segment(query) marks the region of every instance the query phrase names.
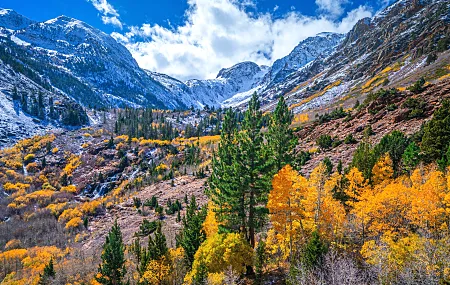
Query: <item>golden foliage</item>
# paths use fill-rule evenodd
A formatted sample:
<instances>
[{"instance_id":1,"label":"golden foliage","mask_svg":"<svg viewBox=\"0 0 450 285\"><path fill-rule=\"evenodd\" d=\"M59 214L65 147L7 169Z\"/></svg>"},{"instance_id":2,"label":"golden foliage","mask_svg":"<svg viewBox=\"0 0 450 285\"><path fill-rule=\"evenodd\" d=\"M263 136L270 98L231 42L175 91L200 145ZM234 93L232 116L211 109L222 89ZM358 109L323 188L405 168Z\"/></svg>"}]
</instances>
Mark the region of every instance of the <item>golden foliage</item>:
<instances>
[{"instance_id":1,"label":"golden foliage","mask_svg":"<svg viewBox=\"0 0 450 285\"><path fill-rule=\"evenodd\" d=\"M148 282L148 284L162 284L163 281L168 278L171 270L170 266L167 262L166 258L164 256L159 260L151 260L147 266L146 270L140 280L140 282Z\"/></svg>"},{"instance_id":2,"label":"golden foliage","mask_svg":"<svg viewBox=\"0 0 450 285\"><path fill-rule=\"evenodd\" d=\"M253 264L253 250L243 237L236 233L230 233L228 234L216 234L206 239L206 240L200 247L196 253L191 272L186 276L185 280L189 285L192 281L192 279L197 273L202 263L207 267L209 273L220 273L231 267L232 271L242 275L246 271L246 266Z\"/></svg>"},{"instance_id":3,"label":"golden foliage","mask_svg":"<svg viewBox=\"0 0 450 285\"><path fill-rule=\"evenodd\" d=\"M78 228L83 224L83 220L79 217L74 217L66 223L65 228L66 229L68 230Z\"/></svg>"},{"instance_id":4,"label":"golden foliage","mask_svg":"<svg viewBox=\"0 0 450 285\"><path fill-rule=\"evenodd\" d=\"M74 194L78 191L77 190L75 185L67 185L69 186L65 186L61 187L60 191L63 192L65 192Z\"/></svg>"},{"instance_id":5,"label":"golden foliage","mask_svg":"<svg viewBox=\"0 0 450 285\"><path fill-rule=\"evenodd\" d=\"M215 213L214 211L215 207L212 201L211 203L211 200L208 204L208 210L207 215L203 224L203 229L205 232L207 237L210 237L218 233L218 227L219 225L216 219Z\"/></svg>"},{"instance_id":6,"label":"golden foliage","mask_svg":"<svg viewBox=\"0 0 450 285\"><path fill-rule=\"evenodd\" d=\"M81 157L76 155L73 155L72 153L68 159L68 161L66 165L63 170L63 172L69 176L71 176L73 172L81 163Z\"/></svg>"}]
</instances>

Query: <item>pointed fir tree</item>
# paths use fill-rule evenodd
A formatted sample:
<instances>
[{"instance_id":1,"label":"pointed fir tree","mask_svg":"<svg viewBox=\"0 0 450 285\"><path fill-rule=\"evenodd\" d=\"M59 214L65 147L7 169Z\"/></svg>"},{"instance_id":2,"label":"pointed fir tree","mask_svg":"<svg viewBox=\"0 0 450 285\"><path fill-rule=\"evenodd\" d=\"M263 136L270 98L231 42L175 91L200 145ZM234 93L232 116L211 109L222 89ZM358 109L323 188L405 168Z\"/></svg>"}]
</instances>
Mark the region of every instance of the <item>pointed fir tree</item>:
<instances>
[{"instance_id":1,"label":"pointed fir tree","mask_svg":"<svg viewBox=\"0 0 450 285\"><path fill-rule=\"evenodd\" d=\"M272 167L268 155L269 151L264 143L264 139L262 131L262 112L260 109L260 102L256 93L254 93L244 114L244 118L242 124L242 130L238 136L239 146L237 160L239 166L241 195L240 200L241 210L244 214L241 226L242 231L253 249L255 246L255 234L262 226L266 217L268 212L265 206L267 203L268 193L271 187L272 173Z\"/></svg>"},{"instance_id":2,"label":"pointed fir tree","mask_svg":"<svg viewBox=\"0 0 450 285\"><path fill-rule=\"evenodd\" d=\"M190 267L194 260L194 256L200 246L206 238L206 235L203 229L203 223L205 219L206 215L205 209L199 210L196 201L195 196L192 196L191 201L187 207L186 212L186 216L182 219L183 224L183 228L180 233L177 237L177 246L184 248L185 259Z\"/></svg>"},{"instance_id":3,"label":"pointed fir tree","mask_svg":"<svg viewBox=\"0 0 450 285\"><path fill-rule=\"evenodd\" d=\"M297 140L294 135L292 130L290 127L294 116L288 107L283 96L279 100L275 110L270 119L268 130L266 137L271 153L271 158L274 164L275 170L274 172L276 173L287 164L292 164L293 160L293 156L292 152Z\"/></svg>"},{"instance_id":4,"label":"pointed fir tree","mask_svg":"<svg viewBox=\"0 0 450 285\"><path fill-rule=\"evenodd\" d=\"M123 279L126 273L124 252L125 246L123 242L122 235L120 228L118 225L116 220L113 226L107 236L106 239L101 256L102 262L99 266L98 271L99 274L95 276L96 281L102 284L107 285L120 285L124 284Z\"/></svg>"},{"instance_id":5,"label":"pointed fir tree","mask_svg":"<svg viewBox=\"0 0 450 285\"><path fill-rule=\"evenodd\" d=\"M241 225L245 224L245 213L243 207L242 195L240 181L240 169L237 161L238 159L237 130L238 128L236 115L231 108L226 111L221 132L221 137L217 151L214 155L212 161L212 172L209 181L208 195L217 207L216 212L217 219L221 222L221 228L224 230L237 232L241 229Z\"/></svg>"},{"instance_id":6,"label":"pointed fir tree","mask_svg":"<svg viewBox=\"0 0 450 285\"><path fill-rule=\"evenodd\" d=\"M51 284L51 279L55 277L56 273L54 269L54 267L53 258L51 258L48 264L45 265L44 270L42 274L40 274L40 279L39 277L38 285L46 285Z\"/></svg>"}]
</instances>

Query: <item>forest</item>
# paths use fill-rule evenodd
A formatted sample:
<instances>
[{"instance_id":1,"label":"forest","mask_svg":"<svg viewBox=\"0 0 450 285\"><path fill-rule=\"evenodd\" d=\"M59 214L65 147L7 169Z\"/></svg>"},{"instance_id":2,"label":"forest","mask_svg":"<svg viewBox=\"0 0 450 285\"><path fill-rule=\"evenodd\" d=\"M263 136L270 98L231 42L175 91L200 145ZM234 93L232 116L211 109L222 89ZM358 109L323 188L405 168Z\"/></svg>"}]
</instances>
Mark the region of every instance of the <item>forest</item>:
<instances>
[{"instance_id":1,"label":"forest","mask_svg":"<svg viewBox=\"0 0 450 285\"><path fill-rule=\"evenodd\" d=\"M311 173L303 173L302 166L314 155L296 150L298 138L291 126L295 118L282 96L272 114L263 114L258 98L255 94L242 114L231 109L216 111L197 121L195 135L181 138L187 131L177 128L185 118L180 113L166 116L162 111L120 111L110 131L86 130L81 138L83 146L96 160L58 149L56 137L52 135L27 139L1 152L2 215L10 218L0 223L0 271L3 284L362 284L448 284L450 280L449 220L450 200L450 101L445 100L418 132L408 136L399 131L390 132L377 143L372 143L372 131L367 127L349 165L340 162L334 165L328 157L318 164ZM144 218L131 239L126 238L117 219L109 226L96 255L85 254L83 245L94 234L91 223L115 209L121 211L127 199L136 213ZM204 192L205 198L185 194L182 198L163 200L156 195L144 201L136 195L149 185L166 182L176 188L175 178L187 175L205 182ZM118 173L133 173L137 168L146 175L132 180L132 174L126 175L101 197L88 198L81 195L85 185L103 185ZM106 169L87 177L77 173L90 163L95 163L92 169ZM166 233L174 222L178 229L174 238ZM322 150L330 146L323 137L316 142ZM344 141L349 144L356 143L352 136ZM213 136L220 123L220 136ZM144 164L151 157L151 164Z\"/></svg>"}]
</instances>

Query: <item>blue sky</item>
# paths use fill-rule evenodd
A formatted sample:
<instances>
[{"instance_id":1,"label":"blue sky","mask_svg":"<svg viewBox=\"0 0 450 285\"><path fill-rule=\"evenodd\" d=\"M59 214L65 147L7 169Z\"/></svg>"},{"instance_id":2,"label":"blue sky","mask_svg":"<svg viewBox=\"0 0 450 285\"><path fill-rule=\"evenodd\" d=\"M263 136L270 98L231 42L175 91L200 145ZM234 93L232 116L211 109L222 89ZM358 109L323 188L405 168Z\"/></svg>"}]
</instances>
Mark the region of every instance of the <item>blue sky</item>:
<instances>
[{"instance_id":1,"label":"blue sky","mask_svg":"<svg viewBox=\"0 0 450 285\"><path fill-rule=\"evenodd\" d=\"M168 74L183 80L194 78L212 78L223 67L228 67L236 63L248 60L263 64L270 64L276 59L286 55L303 39L321 32L347 32L358 19L372 15L392 0L284 0L280 1L268 0L101 0L0 0L0 7L12 9L34 20L44 21L63 14L83 21L111 35L128 48L141 67Z\"/></svg>"}]
</instances>

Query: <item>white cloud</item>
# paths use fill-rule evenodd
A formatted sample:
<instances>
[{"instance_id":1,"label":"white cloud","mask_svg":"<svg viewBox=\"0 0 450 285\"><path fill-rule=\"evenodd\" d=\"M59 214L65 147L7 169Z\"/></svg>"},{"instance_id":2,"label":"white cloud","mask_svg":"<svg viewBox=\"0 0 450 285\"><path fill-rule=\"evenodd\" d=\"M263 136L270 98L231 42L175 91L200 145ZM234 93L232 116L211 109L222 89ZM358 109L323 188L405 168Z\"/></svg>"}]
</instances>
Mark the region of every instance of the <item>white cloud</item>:
<instances>
[{"instance_id":1,"label":"white cloud","mask_svg":"<svg viewBox=\"0 0 450 285\"><path fill-rule=\"evenodd\" d=\"M124 28L122 23L119 19L119 14L117 10L109 3L105 0L86 0L91 3L92 3L96 10L98 10L102 15L102 22L105 24L110 24L114 26L119 27L120 29Z\"/></svg>"},{"instance_id":2,"label":"white cloud","mask_svg":"<svg viewBox=\"0 0 450 285\"><path fill-rule=\"evenodd\" d=\"M112 17L108 16L102 16L102 22L105 24L110 24L119 27L121 30L123 27L123 26L120 20L115 16Z\"/></svg>"},{"instance_id":3,"label":"white cloud","mask_svg":"<svg viewBox=\"0 0 450 285\"><path fill-rule=\"evenodd\" d=\"M269 14L250 14L246 12L244 7L235 0L188 0L189 8L186 13L187 22L176 28L167 28L156 25L145 24L140 27L131 27L128 33L113 36L126 45L142 68L161 72L183 80L193 78L201 79L214 77L221 68L228 67L243 61L253 61L259 64L270 65L273 61L286 55L302 40L321 32L347 32L360 18L372 16L366 7L360 7L350 12L340 21L335 21L326 16L308 17L294 11L290 12L280 19L275 19Z\"/></svg>"},{"instance_id":4,"label":"white cloud","mask_svg":"<svg viewBox=\"0 0 450 285\"><path fill-rule=\"evenodd\" d=\"M318 6L320 10L327 13L332 17L337 17L341 16L344 12L344 10L343 5L349 2L347 1L349 0L316 0L315 2Z\"/></svg>"}]
</instances>

